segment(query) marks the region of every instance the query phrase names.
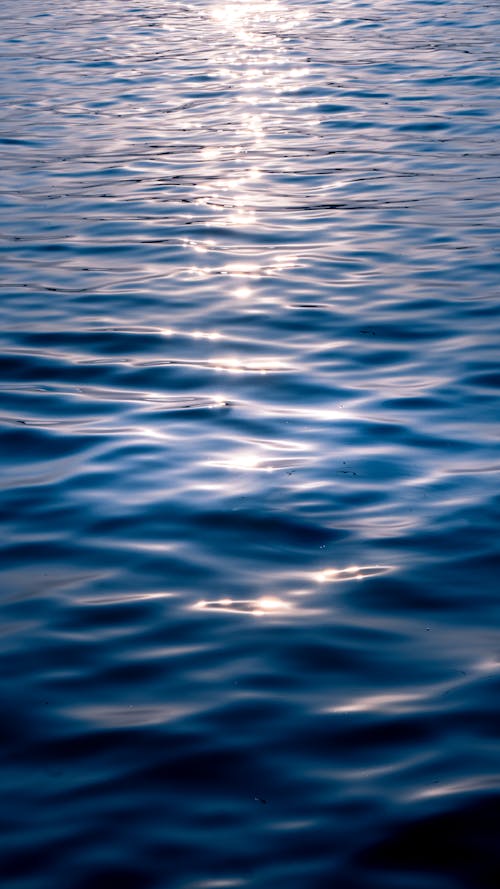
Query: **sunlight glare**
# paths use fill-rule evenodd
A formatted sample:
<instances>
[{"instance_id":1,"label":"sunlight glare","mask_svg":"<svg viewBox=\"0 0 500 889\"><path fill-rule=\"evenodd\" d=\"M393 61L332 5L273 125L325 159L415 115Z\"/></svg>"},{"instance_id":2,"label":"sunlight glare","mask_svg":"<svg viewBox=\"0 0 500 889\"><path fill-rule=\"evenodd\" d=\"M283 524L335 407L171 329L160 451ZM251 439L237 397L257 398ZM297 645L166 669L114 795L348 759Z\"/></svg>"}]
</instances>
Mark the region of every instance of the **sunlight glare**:
<instances>
[{"instance_id":1,"label":"sunlight glare","mask_svg":"<svg viewBox=\"0 0 500 889\"><path fill-rule=\"evenodd\" d=\"M366 566L350 566L340 569L331 568L318 572L313 575L315 581L320 584L329 583L337 583L345 581L357 580L361 580L390 572L393 568L392 566L374 565Z\"/></svg>"}]
</instances>

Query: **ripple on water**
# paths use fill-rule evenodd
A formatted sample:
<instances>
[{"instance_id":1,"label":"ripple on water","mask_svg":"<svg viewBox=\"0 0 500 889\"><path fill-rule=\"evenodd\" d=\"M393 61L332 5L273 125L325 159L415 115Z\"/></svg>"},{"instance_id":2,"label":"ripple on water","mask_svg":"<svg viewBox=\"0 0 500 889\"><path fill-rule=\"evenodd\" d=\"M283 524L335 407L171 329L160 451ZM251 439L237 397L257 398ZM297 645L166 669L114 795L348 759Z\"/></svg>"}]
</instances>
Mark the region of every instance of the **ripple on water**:
<instances>
[{"instance_id":1,"label":"ripple on water","mask_svg":"<svg viewBox=\"0 0 500 889\"><path fill-rule=\"evenodd\" d=\"M8 889L221 889L228 886L255 889L498 889L500 864L495 833L499 810L498 717L498 252L498 18L491 4L339 0L335 7L320 0L195 0L188 2L31 3L1 4L3 121L0 128L2 296L0 308L1 647L2 785L0 870Z\"/></svg>"}]
</instances>

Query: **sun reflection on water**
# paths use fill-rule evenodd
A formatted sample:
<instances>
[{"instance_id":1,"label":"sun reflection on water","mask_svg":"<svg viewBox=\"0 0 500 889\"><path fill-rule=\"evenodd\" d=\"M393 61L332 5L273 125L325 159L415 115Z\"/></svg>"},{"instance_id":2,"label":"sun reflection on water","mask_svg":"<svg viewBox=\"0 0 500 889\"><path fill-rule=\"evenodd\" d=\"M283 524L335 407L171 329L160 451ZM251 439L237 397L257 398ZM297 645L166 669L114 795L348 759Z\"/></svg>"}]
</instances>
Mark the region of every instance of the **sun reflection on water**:
<instances>
[{"instance_id":1,"label":"sun reflection on water","mask_svg":"<svg viewBox=\"0 0 500 889\"><path fill-rule=\"evenodd\" d=\"M218 599L202 599L192 604L191 609L201 612L222 612L228 614L241 614L262 619L282 618L287 619L305 617L318 613L319 609L306 607L298 594L291 594L286 598L278 596L266 595L254 598L239 598L225 597Z\"/></svg>"},{"instance_id":2,"label":"sun reflection on water","mask_svg":"<svg viewBox=\"0 0 500 889\"><path fill-rule=\"evenodd\" d=\"M392 566L375 565L359 566L354 565L339 569L337 568L332 568L321 571L314 575L314 580L318 583L322 584L327 583L336 583L355 580L363 580L372 577L388 573L393 570Z\"/></svg>"},{"instance_id":3,"label":"sun reflection on water","mask_svg":"<svg viewBox=\"0 0 500 889\"><path fill-rule=\"evenodd\" d=\"M310 106L310 100L301 101L295 95L309 74L309 66L290 56L285 35L302 25L309 15L307 8L294 9L279 0L227 0L213 5L208 14L222 41L215 41L211 58L212 76L231 91L231 115L223 137L211 131L208 144L201 146L199 156L203 170L195 185L194 203L205 211L204 226L228 231L228 235L236 230L256 234L263 224L272 203L268 186L269 173L266 169L266 158L272 150L271 141L286 123L285 116ZM248 260L226 262L216 271L230 277L251 276L258 279L268 275L279 274L296 266L296 257L281 256L278 248L273 256L266 251L266 265ZM215 268L196 265L187 271L198 278L210 278ZM205 253L209 250L208 239L203 238L190 245L194 253ZM211 246L224 251L224 237L222 233ZM249 293L235 292L236 299L248 299Z\"/></svg>"},{"instance_id":4,"label":"sun reflection on water","mask_svg":"<svg viewBox=\"0 0 500 889\"><path fill-rule=\"evenodd\" d=\"M296 10L291 10L279 0L235 0L229 2L221 3L214 7L211 14L213 18L231 30L237 29L238 33L245 32L250 24L258 25L263 22L280 24L285 22L289 28L298 25L309 16L309 11L303 8Z\"/></svg>"},{"instance_id":5,"label":"sun reflection on water","mask_svg":"<svg viewBox=\"0 0 500 889\"><path fill-rule=\"evenodd\" d=\"M252 359L245 361L237 357L215 357L210 363L216 371L237 374L250 373L264 375L271 373L277 373L287 371L287 365L278 359L270 358L266 358Z\"/></svg>"},{"instance_id":6,"label":"sun reflection on water","mask_svg":"<svg viewBox=\"0 0 500 889\"><path fill-rule=\"evenodd\" d=\"M302 575L300 579L305 583L298 589L296 585L299 575L290 573L288 591L284 595L276 596L271 594L253 598L238 598L226 597L218 599L201 599L188 607L201 611L219 611L260 616L302 616L317 615L324 610L324 602L317 600L317 587L311 586L311 581L323 583L327 580L366 580L374 576L394 570L394 566L351 566L344 569L333 569L323 572ZM399 711L426 698L427 692L391 692L360 697L328 709L324 712L361 712L373 710L384 712L386 709ZM243 457L239 468L235 463L229 468L260 469L257 458L248 453L246 466ZM332 604L330 600L327 607L331 614ZM284 574L280 580L286 583L287 579Z\"/></svg>"},{"instance_id":7,"label":"sun reflection on water","mask_svg":"<svg viewBox=\"0 0 500 889\"><path fill-rule=\"evenodd\" d=\"M288 613L293 611L293 604L277 597L268 596L264 596L256 599L240 599L224 598L217 600L201 600L194 604L194 608L198 610L220 610L228 612L241 613L248 613L257 616Z\"/></svg>"}]
</instances>

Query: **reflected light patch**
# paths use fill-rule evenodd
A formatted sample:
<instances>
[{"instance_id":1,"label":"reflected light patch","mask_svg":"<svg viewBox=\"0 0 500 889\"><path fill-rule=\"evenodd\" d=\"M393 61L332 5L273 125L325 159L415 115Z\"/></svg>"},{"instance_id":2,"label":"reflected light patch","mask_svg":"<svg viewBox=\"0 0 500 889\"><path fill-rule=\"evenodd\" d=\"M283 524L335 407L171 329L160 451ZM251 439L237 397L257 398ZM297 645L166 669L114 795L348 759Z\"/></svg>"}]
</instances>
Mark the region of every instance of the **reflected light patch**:
<instances>
[{"instance_id":1,"label":"reflected light patch","mask_svg":"<svg viewBox=\"0 0 500 889\"><path fill-rule=\"evenodd\" d=\"M101 705L75 706L63 710L64 715L68 718L84 722L102 728L112 729L130 727L159 725L176 722L197 711L194 706L182 705L127 705L103 704Z\"/></svg>"},{"instance_id":2,"label":"reflected light patch","mask_svg":"<svg viewBox=\"0 0 500 889\"><path fill-rule=\"evenodd\" d=\"M438 683L416 691L391 691L354 697L342 704L326 708L324 712L333 713L404 713L409 711L414 712L418 709L417 704L428 712L432 709L442 711L443 706L442 699L447 692L460 687L469 680L461 678L457 680Z\"/></svg>"},{"instance_id":3,"label":"reflected light patch","mask_svg":"<svg viewBox=\"0 0 500 889\"><path fill-rule=\"evenodd\" d=\"M254 471L262 468L260 456L252 453L243 454L236 455L224 461L223 464L224 468L235 469L246 471Z\"/></svg>"},{"instance_id":4,"label":"reflected light patch","mask_svg":"<svg viewBox=\"0 0 500 889\"><path fill-rule=\"evenodd\" d=\"M120 594L104 596L81 596L74 599L75 603L86 605L101 606L106 607L114 604L121 605L136 601L150 601L177 597L178 593L162 591L163 592L147 592L128 594ZM128 541L126 546L125 543L122 548L128 548Z\"/></svg>"},{"instance_id":5,"label":"reflected light patch","mask_svg":"<svg viewBox=\"0 0 500 889\"><path fill-rule=\"evenodd\" d=\"M497 791L500 787L500 775L494 775L490 776L481 776L460 781L438 783L422 790L416 792L409 797L414 800L421 799L426 799L452 795L482 791L493 790Z\"/></svg>"},{"instance_id":6,"label":"reflected light patch","mask_svg":"<svg viewBox=\"0 0 500 889\"><path fill-rule=\"evenodd\" d=\"M251 472L252 471L264 471L268 472L273 471L271 467L267 467L260 456L253 452L242 452L219 461L210 461L207 465L225 469Z\"/></svg>"},{"instance_id":7,"label":"reflected light patch","mask_svg":"<svg viewBox=\"0 0 500 889\"><path fill-rule=\"evenodd\" d=\"M263 597L255 601L255 608L253 612L255 614L268 614L287 611L291 608L291 604L277 598L271 597Z\"/></svg>"},{"instance_id":8,"label":"reflected light patch","mask_svg":"<svg viewBox=\"0 0 500 889\"><path fill-rule=\"evenodd\" d=\"M230 214L224 222L228 225L254 225L257 221L257 216L255 212L250 210L246 211L241 210L234 213Z\"/></svg>"},{"instance_id":9,"label":"reflected light patch","mask_svg":"<svg viewBox=\"0 0 500 889\"><path fill-rule=\"evenodd\" d=\"M338 420L344 420L353 416L342 409L315 409L310 412L309 416L313 419L323 422L326 422Z\"/></svg>"},{"instance_id":10,"label":"reflected light patch","mask_svg":"<svg viewBox=\"0 0 500 889\"><path fill-rule=\"evenodd\" d=\"M278 832L285 832L287 833L313 829L317 826L319 826L319 818L318 821L311 819L309 820L300 820L280 821L270 824L268 829Z\"/></svg>"},{"instance_id":11,"label":"reflected light patch","mask_svg":"<svg viewBox=\"0 0 500 889\"><path fill-rule=\"evenodd\" d=\"M288 367L277 359L255 359L252 361L244 362L236 358L217 358L210 361L216 371L231 373L258 373L262 375L284 371Z\"/></svg>"},{"instance_id":12,"label":"reflected light patch","mask_svg":"<svg viewBox=\"0 0 500 889\"><path fill-rule=\"evenodd\" d=\"M209 253L209 246L213 246L213 242L206 241L206 242L202 244L195 240L187 238L182 239L183 246L191 248L194 252L203 253Z\"/></svg>"},{"instance_id":13,"label":"reflected light patch","mask_svg":"<svg viewBox=\"0 0 500 889\"><path fill-rule=\"evenodd\" d=\"M245 277L258 276L261 270L260 266L256 263L248 262L239 262L235 263L229 263L224 266L224 270L226 274L237 277Z\"/></svg>"},{"instance_id":14,"label":"reflected light patch","mask_svg":"<svg viewBox=\"0 0 500 889\"><path fill-rule=\"evenodd\" d=\"M340 569L333 568L324 570L315 574L313 579L318 583L333 583L354 580L361 580L387 573L394 570L394 566L368 565L370 566L351 566Z\"/></svg>"},{"instance_id":15,"label":"reflected light patch","mask_svg":"<svg viewBox=\"0 0 500 889\"><path fill-rule=\"evenodd\" d=\"M252 295L252 290L248 287L241 287L234 290L234 295L236 298L245 300L250 298Z\"/></svg>"},{"instance_id":16,"label":"reflected light patch","mask_svg":"<svg viewBox=\"0 0 500 889\"><path fill-rule=\"evenodd\" d=\"M247 112L242 115L242 130L248 134L256 136L262 136L264 129L262 115L250 112Z\"/></svg>"},{"instance_id":17,"label":"reflected light patch","mask_svg":"<svg viewBox=\"0 0 500 889\"><path fill-rule=\"evenodd\" d=\"M254 440L250 439L249 444L253 445L229 452L225 452L208 461L205 465L232 470L270 472L295 469L308 463L311 458L304 456L302 452L311 450L308 443L296 441L266 440Z\"/></svg>"},{"instance_id":18,"label":"reflected light patch","mask_svg":"<svg viewBox=\"0 0 500 889\"><path fill-rule=\"evenodd\" d=\"M197 330L191 332L190 336L195 339L218 340L222 338L222 334L218 332L205 332Z\"/></svg>"},{"instance_id":19,"label":"reflected light patch","mask_svg":"<svg viewBox=\"0 0 500 889\"><path fill-rule=\"evenodd\" d=\"M238 878L229 878L213 879L209 878L187 884L185 889L232 889L232 887L239 887L245 885L248 881Z\"/></svg>"},{"instance_id":20,"label":"reflected light patch","mask_svg":"<svg viewBox=\"0 0 500 889\"><path fill-rule=\"evenodd\" d=\"M250 41L253 37L245 29L252 25L260 25L266 23L281 23L293 27L303 22L309 15L309 10L303 9L293 13L279 0L267 0L263 2L259 0L233 0L232 4L228 2L216 5L211 12L211 16L226 27L237 31L238 36Z\"/></svg>"},{"instance_id":21,"label":"reflected light patch","mask_svg":"<svg viewBox=\"0 0 500 889\"><path fill-rule=\"evenodd\" d=\"M210 610L214 611L219 610L232 613L246 613L259 616L288 613L292 612L293 608L292 604L276 597L262 597L255 599L240 599L224 598L217 600L201 600L195 603L193 608L197 610Z\"/></svg>"},{"instance_id":22,"label":"reflected light patch","mask_svg":"<svg viewBox=\"0 0 500 889\"><path fill-rule=\"evenodd\" d=\"M136 427L136 431L145 437L150 439L163 441L168 440L168 436L158 430L151 427L147 427Z\"/></svg>"},{"instance_id":23,"label":"reflected light patch","mask_svg":"<svg viewBox=\"0 0 500 889\"><path fill-rule=\"evenodd\" d=\"M498 671L500 668L500 662L497 660L491 659L482 661L477 665L477 669L483 672L483 671L488 673Z\"/></svg>"},{"instance_id":24,"label":"reflected light patch","mask_svg":"<svg viewBox=\"0 0 500 889\"><path fill-rule=\"evenodd\" d=\"M211 147L207 147L201 150L201 154L203 158L209 160L218 158L222 154L222 150L219 148Z\"/></svg>"},{"instance_id":25,"label":"reflected light patch","mask_svg":"<svg viewBox=\"0 0 500 889\"><path fill-rule=\"evenodd\" d=\"M417 693L392 693L390 694L381 694L361 697L339 706L328 708L326 712L337 713L367 713L402 712L409 706L426 698L427 694Z\"/></svg>"},{"instance_id":26,"label":"reflected light patch","mask_svg":"<svg viewBox=\"0 0 500 889\"><path fill-rule=\"evenodd\" d=\"M255 181L259 180L262 176L262 171L256 168L250 168L252 169L248 170L247 175L248 180Z\"/></svg>"}]
</instances>

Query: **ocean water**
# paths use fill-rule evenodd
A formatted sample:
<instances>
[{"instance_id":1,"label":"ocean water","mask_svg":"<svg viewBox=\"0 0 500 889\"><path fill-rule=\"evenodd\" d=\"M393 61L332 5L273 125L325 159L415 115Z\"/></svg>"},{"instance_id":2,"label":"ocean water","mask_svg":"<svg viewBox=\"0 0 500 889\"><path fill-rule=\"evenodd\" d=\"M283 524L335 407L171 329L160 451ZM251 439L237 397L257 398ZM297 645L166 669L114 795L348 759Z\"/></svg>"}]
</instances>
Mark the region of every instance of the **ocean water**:
<instances>
[{"instance_id":1,"label":"ocean water","mask_svg":"<svg viewBox=\"0 0 500 889\"><path fill-rule=\"evenodd\" d=\"M500 609L499 534L500 10L486 0L328 0L125 0L1 1L1 162L0 443L1 451L0 882L3 889L490 889L500 886Z\"/></svg>"}]
</instances>

